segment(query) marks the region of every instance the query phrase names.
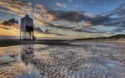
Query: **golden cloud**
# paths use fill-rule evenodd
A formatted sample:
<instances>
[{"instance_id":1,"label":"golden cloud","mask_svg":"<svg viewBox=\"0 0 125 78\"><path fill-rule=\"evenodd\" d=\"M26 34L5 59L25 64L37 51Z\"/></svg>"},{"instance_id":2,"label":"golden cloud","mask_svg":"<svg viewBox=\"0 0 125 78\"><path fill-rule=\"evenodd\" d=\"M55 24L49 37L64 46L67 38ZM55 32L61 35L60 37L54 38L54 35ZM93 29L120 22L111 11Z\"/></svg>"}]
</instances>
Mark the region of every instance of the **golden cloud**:
<instances>
[{"instance_id":1,"label":"golden cloud","mask_svg":"<svg viewBox=\"0 0 125 78\"><path fill-rule=\"evenodd\" d=\"M29 3L22 3L21 1L17 0L8 0L10 1L6 0L1 0L0 2L0 6L9 10L18 14L22 16L22 15L32 12L31 4Z\"/></svg>"}]
</instances>

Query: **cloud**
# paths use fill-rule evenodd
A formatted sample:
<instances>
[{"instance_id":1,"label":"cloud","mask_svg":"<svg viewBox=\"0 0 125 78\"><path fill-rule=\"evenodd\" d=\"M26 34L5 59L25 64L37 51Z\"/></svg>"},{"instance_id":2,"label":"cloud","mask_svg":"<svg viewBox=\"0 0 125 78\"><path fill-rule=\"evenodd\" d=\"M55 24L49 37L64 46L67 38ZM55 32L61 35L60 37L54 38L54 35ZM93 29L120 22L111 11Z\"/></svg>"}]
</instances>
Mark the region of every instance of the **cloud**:
<instances>
[{"instance_id":1,"label":"cloud","mask_svg":"<svg viewBox=\"0 0 125 78\"><path fill-rule=\"evenodd\" d=\"M49 11L49 13L50 14L54 15L55 19L53 20L63 20L75 22L79 22L85 19L86 19L87 16L84 16L84 12L76 11L64 11L56 10L53 10Z\"/></svg>"},{"instance_id":2,"label":"cloud","mask_svg":"<svg viewBox=\"0 0 125 78\"><path fill-rule=\"evenodd\" d=\"M28 13L32 12L31 3L24 3L18 0L1 0L0 2L0 6L7 9L20 15L21 16Z\"/></svg>"},{"instance_id":3,"label":"cloud","mask_svg":"<svg viewBox=\"0 0 125 78\"><path fill-rule=\"evenodd\" d=\"M12 14L16 14L17 13L7 10L0 9L0 12Z\"/></svg>"},{"instance_id":4,"label":"cloud","mask_svg":"<svg viewBox=\"0 0 125 78\"><path fill-rule=\"evenodd\" d=\"M35 14L36 12L38 17L39 14L39 17L37 18L41 18L41 17L50 22L51 21L59 21L59 20L63 21L76 22L80 22L80 21L89 19L90 18L86 15L84 15L84 12L80 11L69 11L55 10L51 9L39 4L37 4L35 10L36 10Z\"/></svg>"},{"instance_id":5,"label":"cloud","mask_svg":"<svg viewBox=\"0 0 125 78\"><path fill-rule=\"evenodd\" d=\"M68 7L64 4L60 3L56 3L56 5L62 8L66 8Z\"/></svg>"},{"instance_id":6,"label":"cloud","mask_svg":"<svg viewBox=\"0 0 125 78\"><path fill-rule=\"evenodd\" d=\"M36 26L38 25L39 26L54 26L59 28L59 27L63 29L63 28L66 29L66 28L69 29L76 31L77 30L81 30L85 28L97 25L102 25L109 26L120 25L120 27L124 27L122 26L125 25L125 18L124 20L125 16L125 10L124 5L122 5L113 11L111 12L98 15L94 15L91 13L80 11L68 11L54 10L46 7L41 4L37 4L33 7L31 3L26 3L22 2L19 0L0 0L0 6L9 10L3 10L1 9L0 11L3 12L16 14L22 17L23 16L26 14L31 14L34 18L35 23L37 23ZM60 3L56 3L56 5L60 7L64 8L68 7L64 4ZM119 16L119 18L110 18L110 16L115 15L115 14ZM57 23L57 21L61 21L62 23ZM73 0L69 0L70 3ZM79 7L77 4L76 8ZM62 24L63 22L65 24ZM69 26L71 27L68 27Z\"/></svg>"},{"instance_id":7,"label":"cloud","mask_svg":"<svg viewBox=\"0 0 125 78\"><path fill-rule=\"evenodd\" d=\"M37 23L42 24L43 24L42 21L47 21L48 22L52 20L53 20L53 16L51 13L50 15L48 11L50 10L42 5L38 4L34 7L33 8L31 3L26 3L22 2L19 0L0 0L0 5L3 9L4 8L9 10L0 10L2 12L11 13L12 14L16 14L20 16L21 17L25 16L27 14L33 15L35 19L34 19Z\"/></svg>"},{"instance_id":8,"label":"cloud","mask_svg":"<svg viewBox=\"0 0 125 78\"><path fill-rule=\"evenodd\" d=\"M115 29L111 32L123 32L125 29L124 25L125 27L125 3L122 4L112 11L110 13L113 15L117 16L117 18L111 18L113 19L109 18L108 19L108 20L104 22L107 22L102 24L107 25L113 26L117 29Z\"/></svg>"},{"instance_id":9,"label":"cloud","mask_svg":"<svg viewBox=\"0 0 125 78\"><path fill-rule=\"evenodd\" d=\"M26 3L22 2L19 0L8 0L10 1L6 0L1 0L0 2L0 6L9 10L7 11L11 13L16 13L18 15L22 17L23 16L26 14L32 14L34 16L35 20L35 21L39 22L40 25L42 23L43 26L43 23L42 22L51 22L61 20L63 20L71 22L79 22L85 19L87 17L85 16L84 16L83 12L77 11L64 11L54 10L46 7L40 4L36 4L36 6L34 7L32 7L31 3ZM58 3L57 4L57 5L62 6L62 4Z\"/></svg>"},{"instance_id":10,"label":"cloud","mask_svg":"<svg viewBox=\"0 0 125 78\"><path fill-rule=\"evenodd\" d=\"M69 0L70 4L72 1L73 0Z\"/></svg>"},{"instance_id":11,"label":"cloud","mask_svg":"<svg viewBox=\"0 0 125 78\"><path fill-rule=\"evenodd\" d=\"M41 4L37 4L33 6L32 7L32 3L27 3L23 2L20 0L0 0L0 5L3 9L4 8L8 10L0 10L3 12L15 14L19 15L21 17L25 15L26 14L30 14L34 20L36 28L38 25L39 27L42 26L48 26L57 28L57 30L60 29L62 29L63 33L65 30L65 32L67 31L78 32L80 31L86 33L84 32L88 32L86 34L93 32L95 32L95 30L91 29L92 30L88 29L91 31L87 31L86 27L87 28L88 26L88 28L94 25L103 24L108 24L110 23L105 23L105 21L109 19L109 17L105 15L103 16L98 16L98 15L96 16L90 13L88 13L81 11L68 11L54 10L46 7ZM56 5L62 8L66 8L68 7L64 4L60 3L56 3ZM76 8L80 7L77 4ZM69 0L70 3L73 0ZM73 29L76 28L75 30ZM91 36L90 34L89 37ZM67 32L66 34L68 34ZM59 21L61 22L58 22Z\"/></svg>"},{"instance_id":12,"label":"cloud","mask_svg":"<svg viewBox=\"0 0 125 78\"><path fill-rule=\"evenodd\" d=\"M87 12L85 12L84 15L90 17L95 17L95 15L91 13Z\"/></svg>"}]
</instances>

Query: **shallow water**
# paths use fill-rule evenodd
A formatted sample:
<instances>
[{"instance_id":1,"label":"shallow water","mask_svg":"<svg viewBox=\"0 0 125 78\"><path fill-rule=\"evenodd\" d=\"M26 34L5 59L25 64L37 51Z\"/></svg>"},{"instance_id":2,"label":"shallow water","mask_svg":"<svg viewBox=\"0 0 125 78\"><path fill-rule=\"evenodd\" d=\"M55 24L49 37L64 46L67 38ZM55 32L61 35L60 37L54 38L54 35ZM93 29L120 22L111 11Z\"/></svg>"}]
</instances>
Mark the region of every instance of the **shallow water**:
<instances>
[{"instance_id":1,"label":"shallow water","mask_svg":"<svg viewBox=\"0 0 125 78\"><path fill-rule=\"evenodd\" d=\"M27 45L23 45L7 47L1 47L0 50L0 78L125 78L125 49L124 44L107 43L85 42L79 42L75 43L72 43L71 42L72 46L56 45L31 45L33 44Z\"/></svg>"}]
</instances>

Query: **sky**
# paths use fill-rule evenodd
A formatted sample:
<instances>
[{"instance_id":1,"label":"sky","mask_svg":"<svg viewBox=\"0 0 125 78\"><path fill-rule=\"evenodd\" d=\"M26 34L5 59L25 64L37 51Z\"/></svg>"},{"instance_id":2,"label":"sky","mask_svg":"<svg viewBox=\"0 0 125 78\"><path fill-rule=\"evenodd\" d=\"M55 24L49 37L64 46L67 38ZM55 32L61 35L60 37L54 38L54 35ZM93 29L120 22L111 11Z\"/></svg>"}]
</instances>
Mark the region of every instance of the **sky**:
<instances>
[{"instance_id":1,"label":"sky","mask_svg":"<svg viewBox=\"0 0 125 78\"><path fill-rule=\"evenodd\" d=\"M43 6L48 6L46 7L54 9L59 10L74 11L78 11L76 10L81 11L86 11L96 15L97 14L113 10L115 8L119 6L117 5L119 5L124 1L122 0L32 0L32 3L35 4L39 3L45 5ZM31 2L31 0L22 0L20 1L27 2Z\"/></svg>"},{"instance_id":2,"label":"sky","mask_svg":"<svg viewBox=\"0 0 125 78\"><path fill-rule=\"evenodd\" d=\"M34 24L36 28L40 28L40 30L44 32L49 29L49 33L56 34L60 34L60 36L68 36L81 37L81 36L84 38L90 37L94 37L107 36L117 34L124 34L125 32L125 18L124 20L125 14L125 1L123 0L0 0L0 21L7 20L11 18L13 18L19 21L20 23L20 19L26 15L27 14L34 20Z\"/></svg>"}]
</instances>

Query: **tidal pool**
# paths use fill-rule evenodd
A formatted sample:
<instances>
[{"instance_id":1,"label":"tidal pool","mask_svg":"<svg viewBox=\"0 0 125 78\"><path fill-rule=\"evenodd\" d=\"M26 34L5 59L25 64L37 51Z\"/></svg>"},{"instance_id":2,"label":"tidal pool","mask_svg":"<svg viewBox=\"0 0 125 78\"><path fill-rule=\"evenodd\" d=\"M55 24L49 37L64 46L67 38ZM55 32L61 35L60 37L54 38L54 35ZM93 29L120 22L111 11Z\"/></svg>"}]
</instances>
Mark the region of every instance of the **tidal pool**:
<instances>
[{"instance_id":1,"label":"tidal pool","mask_svg":"<svg viewBox=\"0 0 125 78\"><path fill-rule=\"evenodd\" d=\"M106 43L96 42L79 42L75 43L74 41L71 46L63 45L38 45L29 44L16 46L5 47L1 47L0 50L0 78L125 78L125 44Z\"/></svg>"}]
</instances>

